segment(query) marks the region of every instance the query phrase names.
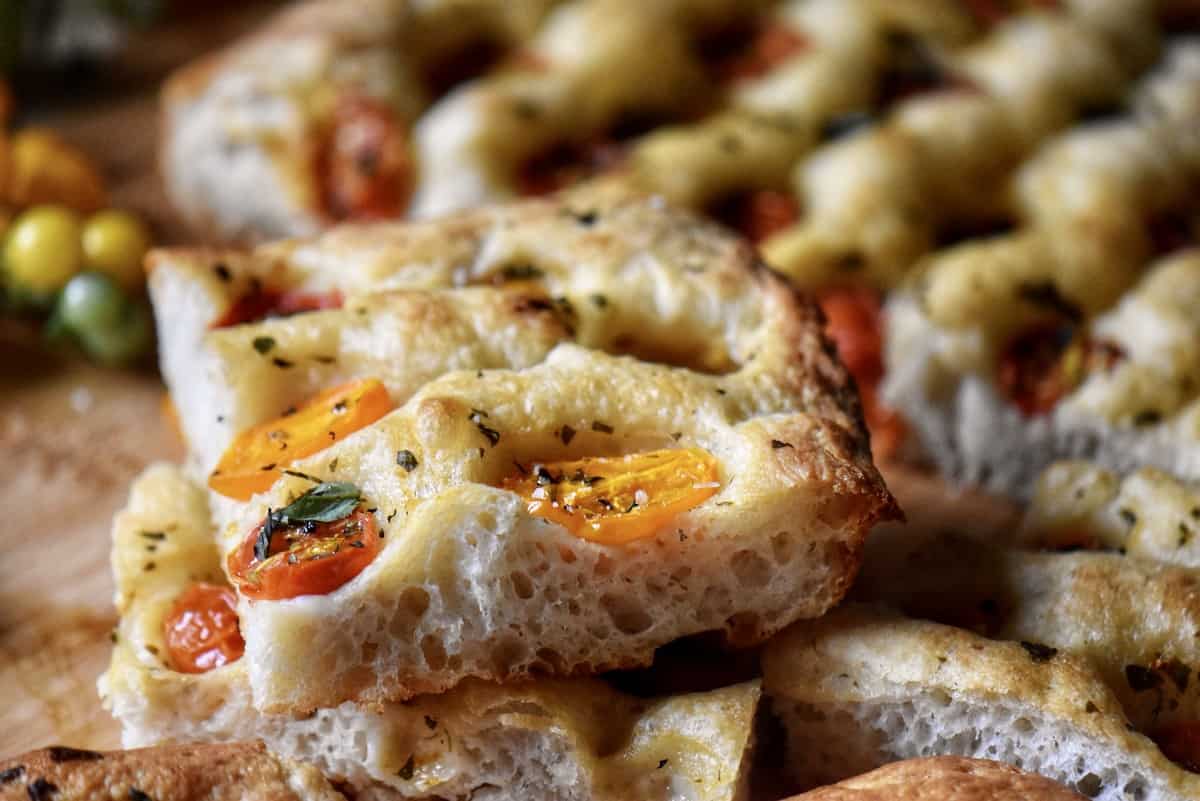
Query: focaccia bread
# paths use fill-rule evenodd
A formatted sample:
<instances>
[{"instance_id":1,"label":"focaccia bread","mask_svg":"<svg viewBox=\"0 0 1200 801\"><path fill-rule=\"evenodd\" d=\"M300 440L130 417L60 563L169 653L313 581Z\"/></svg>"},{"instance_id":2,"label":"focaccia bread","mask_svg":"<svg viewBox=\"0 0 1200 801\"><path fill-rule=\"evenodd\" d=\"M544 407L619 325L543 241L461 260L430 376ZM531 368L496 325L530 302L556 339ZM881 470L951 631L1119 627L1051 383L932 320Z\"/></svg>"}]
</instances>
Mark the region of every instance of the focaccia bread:
<instances>
[{"instance_id":1,"label":"focaccia bread","mask_svg":"<svg viewBox=\"0 0 1200 801\"><path fill-rule=\"evenodd\" d=\"M993 641L962 629L907 618L872 607L849 605L819 620L796 625L770 643L764 655L764 685L772 706L788 730L788 767L804 787L840 779L893 761L936 753L1000 760L1058 781L1090 798L1109 800L1182 801L1200 794L1200 777L1169 761L1151 739L1131 729L1117 700L1086 661L1042 644Z\"/></svg>"},{"instance_id":2,"label":"focaccia bread","mask_svg":"<svg viewBox=\"0 0 1200 801\"><path fill-rule=\"evenodd\" d=\"M1190 247L1155 260L1151 229L1155 216L1174 215L1191 222L1200 214L1195 188L1200 178L1200 48L1187 41L1172 48L1166 67L1139 89L1138 111L1131 119L1085 127L1049 144L1018 176L1018 193L1033 222L1011 234L957 247L932 257L909 288L893 296L887 305L887 373L883 396L912 422L927 454L947 476L1027 499L1037 473L1056 458L1088 458L1122 471L1150 464L1187 477L1200 476L1200 449L1197 445L1197 332L1194 305L1200 286L1200 253Z\"/></svg>"},{"instance_id":3,"label":"focaccia bread","mask_svg":"<svg viewBox=\"0 0 1200 801\"><path fill-rule=\"evenodd\" d=\"M534 670L561 673L592 672L648 662L656 647L685 635L719 628L736 644L756 643L796 618L818 616L838 601L854 575L862 540L874 522L895 508L867 461L859 462L842 430L808 412L760 411L773 401L765 387L757 397L730 381L611 357L564 344L541 365L519 372L454 373L427 385L396 412L315 456L300 461L266 494L254 497L220 533L225 551L246 547L271 509L282 509L318 482L352 482L388 537L375 559L358 576L326 595L242 602L248 666L256 703L267 709L301 709L352 699L379 700L444 689L470 675L506 681ZM586 454L694 453L697 448L715 459L718 471L709 481L686 478L688 488L716 491L701 503L628 539L585 538L531 514L525 501L502 484L535 473L544 488L571 477L538 464L566 464ZM613 519L655 502L658 484L625 493L617 480L607 515ZM416 466L397 465L399 453Z\"/></svg>"},{"instance_id":4,"label":"focaccia bread","mask_svg":"<svg viewBox=\"0 0 1200 801\"><path fill-rule=\"evenodd\" d=\"M158 323L162 370L198 468L207 473L239 431L280 414L320 390L354 377L377 376L398 405L428 380L454 369L524 368L541 361L555 344L572 340L586 347L682 367L747 384L767 383L819 404L820 412L853 431L854 401L844 374L823 356L811 308L758 262L750 248L720 228L646 198L605 187L491 207L432 222L342 226L312 239L287 240L248 251L158 250L149 255L149 287ZM296 307L322 309L295 317L270 317L288 297ZM803 385L808 376L829 391L829 400Z\"/></svg>"},{"instance_id":5,"label":"focaccia bread","mask_svg":"<svg viewBox=\"0 0 1200 801\"><path fill-rule=\"evenodd\" d=\"M169 197L184 217L210 232L233 238L259 238L310 233L329 223L330 203L341 203L318 178L334 154L352 162L355 147L369 147L375 162L347 180L365 185L369 208L380 209L405 201L411 188L402 176L392 187L371 187L370 175L403 176L408 164L406 125L429 103L428 93L439 83L438 74L457 73L456 61L476 62L529 37L555 0L430 0L314 0L283 11L264 28L224 52L208 56L172 76L163 90L162 171ZM349 141L338 144L337 118L354 120L341 134Z\"/></svg>"},{"instance_id":6,"label":"focaccia bread","mask_svg":"<svg viewBox=\"0 0 1200 801\"><path fill-rule=\"evenodd\" d=\"M304 710L348 700L382 701L446 689L467 676L506 680L536 671L587 673L648 662L656 647L688 634L721 629L734 643L755 643L799 617L819 615L838 601L853 577L865 531L898 511L873 465L852 385L820 335L817 310L758 262L746 244L692 215L620 192L590 190L423 223L359 225L241 253L167 252L152 256L152 290L164 343L164 371L201 469L210 469L223 448L235 460L242 449L229 422L264 425L279 446L265 450L254 491L229 492L226 462L211 470L210 485L224 495L214 506L224 553L245 552L265 521L319 482L352 484L380 533L378 554L364 557L355 573L323 590L244 599L241 608L254 703L268 710ZM339 408L305 440L288 421L298 399L346 378L383 381L397 410L358 431L336 429ZM342 308L251 324L209 329L245 304L246 295L344 294ZM441 298L465 324L424 333L369 324L383 291L394 304ZM593 497L588 526L574 533L531 508L563 483ZM521 279L524 312L501 289L452 288ZM646 519L621 535L588 534L594 526ZM653 480L634 469L644 459L668 458ZM619 471L603 480L581 476L602 462ZM513 334L494 337L496 320L507 320ZM570 517L579 503L550 501ZM489 316L483 308L489 298L502 305ZM701 472L678 472L686 461Z\"/></svg>"},{"instance_id":7,"label":"focaccia bread","mask_svg":"<svg viewBox=\"0 0 1200 801\"><path fill-rule=\"evenodd\" d=\"M57 746L46 748L0 761L0 799L79 801L95 801L99 799L153 799L157 801L345 801L345 796L333 788L313 767L276 758L259 743L246 742L195 746L169 746L128 751L100 752Z\"/></svg>"},{"instance_id":8,"label":"focaccia bread","mask_svg":"<svg viewBox=\"0 0 1200 801\"><path fill-rule=\"evenodd\" d=\"M873 536L853 597L858 600L890 604L909 615L969 629L992 638L1041 644L1087 660L1115 696L1132 724L1150 735L1166 726L1200 722L1200 684L1191 679L1200 662L1200 576L1193 570L1114 552L1033 552L961 535L894 530ZM1075 548L1082 542L1087 530L1076 529ZM1166 529L1179 535L1174 522Z\"/></svg>"},{"instance_id":9,"label":"focaccia bread","mask_svg":"<svg viewBox=\"0 0 1200 801\"><path fill-rule=\"evenodd\" d=\"M887 125L893 146L866 149L936 189L951 180L943 168L950 164L960 179L998 175L1033 141L1093 106L1116 100L1128 78L1154 59L1159 41L1159 4L1150 0L1077 0L1048 9L1041 3L977 6L946 0L809 0L734 2L727 0L673 0L646 5L627 0L487 2L315 1L268 22L262 31L174 76L164 94L166 129L163 163L169 193L186 215L226 236L264 237L303 234L345 218L428 216L558 187L599 173L612 174L697 208L771 206L776 223L759 230L763 237L794 221L800 209L786 186L786 173L815 147L857 126L851 122L911 100L942 120L964 110L973 118L965 127L987 135L973 145L958 135L948 150L934 123ZM798 239L814 239L813 247L797 246L793 235L770 249L790 271L822 272L808 261L840 262L844 258L818 230L835 221L854 227L849 236L875 256L913 254L879 241L911 198L867 177L875 168L841 176L825 174L814 199L807 178L798 179L796 192L814 207ZM909 242L928 235L929 221L918 222ZM880 200L869 209L858 200L864 190ZM959 95L943 105L936 95Z\"/></svg>"},{"instance_id":10,"label":"focaccia bread","mask_svg":"<svg viewBox=\"0 0 1200 801\"><path fill-rule=\"evenodd\" d=\"M1085 797L1055 782L995 761L954 757L926 757L895 762L858 776L796 796L788 801L894 801L901 798L907 801L1082 801Z\"/></svg>"},{"instance_id":11,"label":"focaccia bread","mask_svg":"<svg viewBox=\"0 0 1200 801\"><path fill-rule=\"evenodd\" d=\"M783 713L801 752L849 713L869 743L858 755L867 760L942 753L999 758L1070 784L1091 798L1191 798L1200 779L1200 684L1195 679L1200 660L1200 575L1191 562L1192 536L1200 517L1195 488L1156 470L1145 469L1124 477L1083 462L1053 464L1041 477L1035 500L1022 525L1005 530L952 533L932 528L889 526L873 533L851 598L857 603L887 604L893 613L851 604L840 623L796 626L767 659L766 686L773 693L773 674L784 684ZM1115 765L1117 773L1105 775L1075 755L1129 748L1094 730L1086 736L1104 740L1088 746L1078 727L1103 713L1133 734L1133 750L1123 765L1104 755L1099 763ZM806 705L830 703L821 694L832 687L858 694L851 701L814 716ZM844 676L849 686L808 677L805 667L833 653L833 661L821 670ZM1038 676L1038 666L1051 667L1064 659L1076 677L1052 672ZM886 653L878 650L883 637L893 641ZM1161 759L1175 763L1164 774ZM898 613L940 624L904 619ZM1093 697L1101 691L1111 706Z\"/></svg>"},{"instance_id":12,"label":"focaccia bread","mask_svg":"<svg viewBox=\"0 0 1200 801\"><path fill-rule=\"evenodd\" d=\"M621 694L598 680L547 678L501 686L471 680L446 693L365 708L347 703L314 710L309 715L265 714L252 707L246 658L236 658L199 673L181 672L164 628L183 593L197 582L225 582L204 490L173 467L161 465L150 468L134 485L128 506L115 520L113 559L120 621L111 665L100 683L105 704L121 722L126 747L163 743L214 742L262 739L275 754L310 763L327 776L349 783L361 798L624 799L692 798L732 801L743 797L758 689L756 681L710 692L657 699L640 699Z\"/></svg>"},{"instance_id":13,"label":"focaccia bread","mask_svg":"<svg viewBox=\"0 0 1200 801\"><path fill-rule=\"evenodd\" d=\"M1022 541L1030 547L1053 548L1083 547L1118 551L1129 556L1192 569L1200 568L1200 486L1195 482L1186 482L1155 468L1143 468L1124 475L1085 461L1064 461L1052 465L1039 476L1033 500L1022 529Z\"/></svg>"},{"instance_id":14,"label":"focaccia bread","mask_svg":"<svg viewBox=\"0 0 1200 801\"><path fill-rule=\"evenodd\" d=\"M818 287L850 280L890 290L919 258L934 249L940 231L985 227L1009 214L1009 198L1003 188L1009 176L1040 141L1073 122L1084 110L1118 103L1133 75L1153 59L1157 48L1153 2L1135 2L1065 3L1058 13L1025 13L1003 21L986 35L946 55L938 65L955 79L949 89L902 99L879 124L867 126L820 149L796 167L793 179L806 214L792 228L774 234L762 244L767 259L805 286Z\"/></svg>"}]
</instances>

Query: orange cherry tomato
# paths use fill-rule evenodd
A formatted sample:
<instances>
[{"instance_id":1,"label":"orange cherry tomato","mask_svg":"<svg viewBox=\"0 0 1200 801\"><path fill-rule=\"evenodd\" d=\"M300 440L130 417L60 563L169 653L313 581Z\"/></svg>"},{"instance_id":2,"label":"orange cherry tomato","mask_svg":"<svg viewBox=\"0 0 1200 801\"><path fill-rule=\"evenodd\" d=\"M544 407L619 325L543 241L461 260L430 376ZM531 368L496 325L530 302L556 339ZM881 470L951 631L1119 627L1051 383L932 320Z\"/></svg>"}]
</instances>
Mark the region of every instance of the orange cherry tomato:
<instances>
[{"instance_id":1,"label":"orange cherry tomato","mask_svg":"<svg viewBox=\"0 0 1200 801\"><path fill-rule=\"evenodd\" d=\"M1200 774L1200 721L1175 722L1161 727L1149 735L1167 758L1189 771Z\"/></svg>"},{"instance_id":2,"label":"orange cherry tomato","mask_svg":"<svg viewBox=\"0 0 1200 801\"><path fill-rule=\"evenodd\" d=\"M344 301L342 294L337 290L320 293L312 293L293 291L279 291L259 289L241 297L217 320L211 325L212 329L224 328L274 317L285 317L305 312L340 308Z\"/></svg>"},{"instance_id":3,"label":"orange cherry tomato","mask_svg":"<svg viewBox=\"0 0 1200 801\"><path fill-rule=\"evenodd\" d=\"M384 416L394 408L385 386L378 379L360 379L325 391L307 401L294 412L242 431L232 442L209 478L208 484L211 489L227 497L244 500L273 486L286 465L318 452Z\"/></svg>"},{"instance_id":4,"label":"orange cherry tomato","mask_svg":"<svg viewBox=\"0 0 1200 801\"><path fill-rule=\"evenodd\" d=\"M723 80L735 83L754 79L767 74L784 62L807 48L809 44L808 38L801 32L784 24L776 22L759 28L751 41L734 58L718 66L718 73Z\"/></svg>"},{"instance_id":5,"label":"orange cherry tomato","mask_svg":"<svg viewBox=\"0 0 1200 801\"><path fill-rule=\"evenodd\" d=\"M264 519L228 557L228 569L243 596L258 600L280 600L306 595L326 594L340 587L355 577L375 558L381 547L379 528L374 515L364 510L358 510L344 518L328 523L309 523L277 528L270 533L270 545L265 560L256 558L255 546L270 518Z\"/></svg>"},{"instance_id":6,"label":"orange cherry tomato","mask_svg":"<svg viewBox=\"0 0 1200 801\"><path fill-rule=\"evenodd\" d=\"M331 218L363 220L394 218L403 214L414 188L416 168L407 131L400 125L392 111L380 102L356 96L342 98L338 105L333 128L319 155L317 168L323 183L325 209Z\"/></svg>"},{"instance_id":7,"label":"orange cherry tomato","mask_svg":"<svg viewBox=\"0 0 1200 801\"><path fill-rule=\"evenodd\" d=\"M606 544L621 544L656 534L680 514L698 505L717 492L720 486L717 460L710 454L698 449L667 449L614 457L594 457L577 460L537 464L530 472L506 478L500 486L528 499L528 513L560 524L579 537Z\"/></svg>"},{"instance_id":8,"label":"orange cherry tomato","mask_svg":"<svg viewBox=\"0 0 1200 801\"><path fill-rule=\"evenodd\" d=\"M1077 333L1074 325L1053 323L1036 326L1016 336L1001 353L997 377L1001 393L1030 418L1050 413L1062 398L1080 384L1091 371L1109 371L1124 358L1123 350L1115 343L1091 339Z\"/></svg>"},{"instance_id":9,"label":"orange cherry tomato","mask_svg":"<svg viewBox=\"0 0 1200 801\"><path fill-rule=\"evenodd\" d=\"M245 645L239 626L234 591L228 587L202 582L197 582L190 585L176 600L163 625L169 666L176 671L186 673L203 673L238 660L243 654Z\"/></svg>"},{"instance_id":10,"label":"orange cherry tomato","mask_svg":"<svg viewBox=\"0 0 1200 801\"><path fill-rule=\"evenodd\" d=\"M851 287L840 287L824 290L817 299L827 319L826 332L835 343L840 357L857 382L867 424L872 436L873 449L877 457L885 458L895 453L903 441L908 428L902 417L878 399L878 387L884 372L882 353L883 345L881 301L878 294L870 289Z\"/></svg>"}]
</instances>

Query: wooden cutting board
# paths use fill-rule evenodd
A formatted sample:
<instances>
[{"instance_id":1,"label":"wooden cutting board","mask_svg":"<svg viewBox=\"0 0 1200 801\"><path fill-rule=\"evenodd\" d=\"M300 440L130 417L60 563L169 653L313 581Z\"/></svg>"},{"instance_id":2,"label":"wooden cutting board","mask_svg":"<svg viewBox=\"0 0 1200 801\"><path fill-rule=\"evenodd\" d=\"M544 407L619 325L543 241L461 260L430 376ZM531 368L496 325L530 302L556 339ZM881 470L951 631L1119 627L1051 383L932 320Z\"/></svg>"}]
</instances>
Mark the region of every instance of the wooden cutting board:
<instances>
[{"instance_id":1,"label":"wooden cutting board","mask_svg":"<svg viewBox=\"0 0 1200 801\"><path fill-rule=\"evenodd\" d=\"M53 742L99 748L119 746L118 727L100 707L94 683L108 660L109 635L115 623L108 556L111 516L124 503L131 479L153 460L181 458L182 450L161 414L162 384L151 370L121 372L94 368L71 356L46 353L27 328L0 320L0 757ZM96 159L109 182L112 205L132 209L152 224L158 243L187 243L190 235L170 211L155 170L158 117L156 92L166 72L250 28L266 11L261 1L235 13L183 20L135 38L117 61L105 67L103 75L81 87L75 75L64 91L44 90L35 98L18 98L19 123L50 126Z\"/></svg>"},{"instance_id":2,"label":"wooden cutting board","mask_svg":"<svg viewBox=\"0 0 1200 801\"><path fill-rule=\"evenodd\" d=\"M0 325L0 562L0 757L52 743L102 749L119 747L118 727L100 707L94 682L107 663L115 616L108 556L111 517L124 502L132 479L153 460L180 460L183 451L160 411L163 389L155 373L103 371L70 358L48 355L25 335ZM112 182L114 204L136 210L154 224L160 243L188 242L189 234L171 214L154 169L157 117L154 92L165 71L247 28L263 11L252 8L237 15L174 27L137 43L115 72L114 88L97 98L41 113L34 121L51 125L96 157ZM911 518L921 524L1006 526L1013 515L1007 507L954 493L926 476L889 470L889 481Z\"/></svg>"}]
</instances>

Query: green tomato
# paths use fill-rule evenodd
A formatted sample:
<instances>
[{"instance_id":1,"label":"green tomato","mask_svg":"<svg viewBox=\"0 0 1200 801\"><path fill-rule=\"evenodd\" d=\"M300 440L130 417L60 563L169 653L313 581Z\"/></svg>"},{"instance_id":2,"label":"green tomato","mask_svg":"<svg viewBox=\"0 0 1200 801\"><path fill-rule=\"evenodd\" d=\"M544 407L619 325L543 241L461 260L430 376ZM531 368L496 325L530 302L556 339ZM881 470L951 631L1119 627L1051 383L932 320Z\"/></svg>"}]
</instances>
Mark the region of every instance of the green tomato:
<instances>
[{"instance_id":1,"label":"green tomato","mask_svg":"<svg viewBox=\"0 0 1200 801\"><path fill-rule=\"evenodd\" d=\"M44 295L62 288L80 268L82 263L81 228L78 216L66 207L45 205L33 207L22 214L15 220L6 238L3 257L5 270L10 282L17 291L36 295Z\"/></svg>"},{"instance_id":2,"label":"green tomato","mask_svg":"<svg viewBox=\"0 0 1200 801\"><path fill-rule=\"evenodd\" d=\"M100 363L109 366L125 366L131 364L148 352L152 339L150 317L144 305L135 302L127 304L125 312L115 326L90 328L76 332L80 342L91 358Z\"/></svg>"},{"instance_id":3,"label":"green tomato","mask_svg":"<svg viewBox=\"0 0 1200 801\"><path fill-rule=\"evenodd\" d=\"M102 273L88 271L76 275L67 283L59 297L56 313L65 327L77 333L81 333L94 329L113 329L121 325L129 300L113 280Z\"/></svg>"},{"instance_id":4,"label":"green tomato","mask_svg":"<svg viewBox=\"0 0 1200 801\"><path fill-rule=\"evenodd\" d=\"M82 247L87 266L111 276L129 291L137 291L144 283L143 260L151 241L148 229L137 217L127 212L116 210L107 210L95 214L86 221L82 233Z\"/></svg>"}]
</instances>

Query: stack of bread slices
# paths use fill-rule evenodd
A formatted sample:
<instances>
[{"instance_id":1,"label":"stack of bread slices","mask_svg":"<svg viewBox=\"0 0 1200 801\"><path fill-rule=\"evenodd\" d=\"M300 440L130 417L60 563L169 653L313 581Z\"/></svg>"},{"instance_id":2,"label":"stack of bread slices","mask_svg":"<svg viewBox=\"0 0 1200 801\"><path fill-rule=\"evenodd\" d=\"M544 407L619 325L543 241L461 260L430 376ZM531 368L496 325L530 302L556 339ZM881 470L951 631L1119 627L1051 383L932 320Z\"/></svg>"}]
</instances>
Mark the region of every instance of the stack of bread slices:
<instances>
[{"instance_id":1,"label":"stack of bread slices","mask_svg":"<svg viewBox=\"0 0 1200 801\"><path fill-rule=\"evenodd\" d=\"M759 262L748 244L689 213L608 187L582 190L427 222L339 227L314 239L283 241L250 251L160 250L151 259L151 284L173 398L189 459L184 465L154 465L137 482L116 521L112 551L121 621L101 692L122 725L126 747L152 747L108 755L57 747L0 766L0 788L34 797L748 799L756 726L780 732L783 774L808 798L1178 799L1200 796L1200 496L1195 487L1151 468L1123 476L1077 461L1054 464L1041 478L1024 523L986 527L977 519L950 535L920 519L899 525L899 510L874 466L854 389L807 300ZM730 672L678 659L660 661L648 683L666 694L634 693L606 672L651 664L657 649L694 634L717 633L729 649L718 661L752 666L742 682L712 679ZM761 680L749 661L735 651L763 643Z\"/></svg>"},{"instance_id":2,"label":"stack of bread slices","mask_svg":"<svg viewBox=\"0 0 1200 801\"><path fill-rule=\"evenodd\" d=\"M816 309L758 261L752 248L718 227L658 202L610 190L586 190L417 224L360 225L244 251L179 250L154 253L149 267L166 377L189 452L187 465L155 465L138 480L114 527L113 559L121 624L102 692L130 746L262 740L274 755L310 764L363 796L384 798L738 798L744 792L759 689L757 680L667 697L633 697L594 677L598 672L650 664L657 648L689 635L718 631L731 648L755 645L795 621L825 614L850 588L869 528L899 511L873 464L853 385L822 335Z\"/></svg>"}]
</instances>

